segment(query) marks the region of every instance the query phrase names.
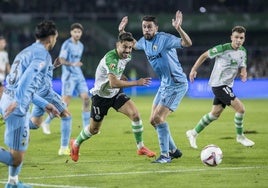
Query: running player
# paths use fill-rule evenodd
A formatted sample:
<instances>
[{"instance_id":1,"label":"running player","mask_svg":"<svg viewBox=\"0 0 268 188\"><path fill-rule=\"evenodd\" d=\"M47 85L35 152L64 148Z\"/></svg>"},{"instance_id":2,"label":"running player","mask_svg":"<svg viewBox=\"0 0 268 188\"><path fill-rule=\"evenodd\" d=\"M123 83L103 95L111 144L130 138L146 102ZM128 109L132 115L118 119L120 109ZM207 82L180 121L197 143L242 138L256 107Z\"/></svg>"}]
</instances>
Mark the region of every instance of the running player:
<instances>
[{"instance_id":1,"label":"running player","mask_svg":"<svg viewBox=\"0 0 268 188\"><path fill-rule=\"evenodd\" d=\"M211 111L203 116L197 124L194 129L186 131L186 134L189 140L191 147L196 149L197 147L196 141L198 134L202 131L212 122L218 119L224 110L226 106L231 106L235 111L234 122L236 129L236 141L241 144L245 146L253 146L255 143L246 137L243 133L243 123L245 112L245 108L242 102L237 98L233 92L232 87L235 79L240 68L241 69L240 74L242 80L244 83L247 79L247 73L246 66L247 56L246 49L242 46L245 40L245 36L246 30L243 26L235 26L232 30L231 39L231 43L221 44L214 47L208 50L201 55L197 60L191 70L189 77L190 81L193 82L197 75L197 70L207 58L216 58L213 70L210 77L209 84L212 88L214 95L214 99L212 109Z\"/></svg>"}]
</instances>

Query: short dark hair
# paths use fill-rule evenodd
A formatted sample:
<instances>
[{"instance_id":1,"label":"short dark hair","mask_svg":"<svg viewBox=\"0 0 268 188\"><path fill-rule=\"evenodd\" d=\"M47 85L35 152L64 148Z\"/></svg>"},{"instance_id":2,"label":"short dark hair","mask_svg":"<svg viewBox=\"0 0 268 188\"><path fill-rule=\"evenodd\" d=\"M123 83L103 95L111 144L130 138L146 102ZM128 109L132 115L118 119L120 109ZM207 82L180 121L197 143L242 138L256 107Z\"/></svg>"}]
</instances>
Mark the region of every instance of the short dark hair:
<instances>
[{"instance_id":1,"label":"short dark hair","mask_svg":"<svg viewBox=\"0 0 268 188\"><path fill-rule=\"evenodd\" d=\"M152 22L156 25L158 25L158 21L156 17L151 15L147 15L143 17L142 20L143 21L147 21Z\"/></svg>"},{"instance_id":2,"label":"short dark hair","mask_svg":"<svg viewBox=\"0 0 268 188\"><path fill-rule=\"evenodd\" d=\"M74 23L72 24L70 29L72 30L77 29L79 29L83 31L84 30L82 24L78 23Z\"/></svg>"},{"instance_id":3,"label":"short dark hair","mask_svg":"<svg viewBox=\"0 0 268 188\"><path fill-rule=\"evenodd\" d=\"M133 38L132 33L128 32L123 32L125 33L120 33L118 37L118 41L120 42L127 41L132 42L136 39Z\"/></svg>"},{"instance_id":4,"label":"short dark hair","mask_svg":"<svg viewBox=\"0 0 268 188\"><path fill-rule=\"evenodd\" d=\"M56 35L57 33L57 31L56 26L54 22L50 20L45 20L41 22L36 26L35 31L35 37L38 39L43 39L51 35Z\"/></svg>"},{"instance_id":5,"label":"short dark hair","mask_svg":"<svg viewBox=\"0 0 268 188\"><path fill-rule=\"evenodd\" d=\"M242 33L246 33L246 29L242 26L235 26L234 28L233 26L232 33L235 32Z\"/></svg>"}]
</instances>

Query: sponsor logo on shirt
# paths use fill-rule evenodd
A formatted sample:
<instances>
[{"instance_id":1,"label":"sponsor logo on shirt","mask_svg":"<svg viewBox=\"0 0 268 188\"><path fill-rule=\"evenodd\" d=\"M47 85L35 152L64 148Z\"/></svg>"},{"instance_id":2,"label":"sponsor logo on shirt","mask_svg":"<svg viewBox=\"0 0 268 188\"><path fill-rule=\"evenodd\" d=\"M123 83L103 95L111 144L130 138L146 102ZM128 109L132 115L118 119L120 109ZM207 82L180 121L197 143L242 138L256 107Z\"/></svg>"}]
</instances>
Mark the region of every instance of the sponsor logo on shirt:
<instances>
[{"instance_id":1,"label":"sponsor logo on shirt","mask_svg":"<svg viewBox=\"0 0 268 188\"><path fill-rule=\"evenodd\" d=\"M148 60L151 61L162 57L161 53L159 53L159 54L151 56L147 56Z\"/></svg>"}]
</instances>

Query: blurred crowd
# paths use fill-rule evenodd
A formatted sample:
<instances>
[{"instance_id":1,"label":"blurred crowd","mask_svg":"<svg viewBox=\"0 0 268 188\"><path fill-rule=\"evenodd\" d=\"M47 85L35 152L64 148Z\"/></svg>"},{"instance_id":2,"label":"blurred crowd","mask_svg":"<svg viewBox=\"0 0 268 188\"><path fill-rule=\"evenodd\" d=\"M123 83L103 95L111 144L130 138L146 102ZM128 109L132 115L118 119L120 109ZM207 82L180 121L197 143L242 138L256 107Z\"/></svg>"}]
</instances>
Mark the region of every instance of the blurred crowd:
<instances>
[{"instance_id":1,"label":"blurred crowd","mask_svg":"<svg viewBox=\"0 0 268 188\"><path fill-rule=\"evenodd\" d=\"M126 13L150 13L155 14L174 13L179 8L186 14L195 14L200 13L201 8L209 13L249 13L251 14L268 12L268 1L264 0L189 0L185 1L171 0L103 0L63 0L49 1L31 0L30 3L26 0L2 0L0 3L0 21L3 21L0 27L0 35L4 35L8 40L8 44L7 49L10 55L10 63L15 54L24 47L30 44L34 39L32 33L32 28L28 26L22 26L15 23L11 24L4 20L4 15L14 15L18 14L31 15L36 19L42 18L48 16L56 19L60 26L60 35L57 43L54 49L51 53L53 58L57 56L61 43L69 35L68 28L64 28L63 24L66 20L66 14L71 16L70 22L81 20L75 16L79 16L86 20L94 18L98 19L98 25L104 19L109 19L110 23L115 23ZM248 48L248 73L250 78L255 78L268 77L268 48L260 48L258 41L265 41L262 37L266 35L264 30L261 35L256 31L248 31L245 47ZM198 56L207 48L211 46L210 42L219 41L219 43L226 40L230 33L229 29L221 32L215 33L215 31L206 32L189 32L195 44L190 48L185 50L181 56L182 61L187 63L183 64L185 72L189 74L190 68ZM104 45L99 45L96 40L98 33L100 36L99 30L93 31L92 27L86 30L81 41L86 41L84 60L90 62L84 68L86 77L94 77L94 68L98 62L99 57L103 55L103 51L107 50ZM206 63L199 75L203 78L208 77L211 67L211 63ZM141 30L132 31L135 37L139 35ZM57 71L54 75L57 77L61 73ZM143 69L136 71L142 73ZM20 21L19 17L14 20ZM130 65L130 69L134 68ZM256 36L259 39L256 41ZM148 72L144 72L146 75Z\"/></svg>"},{"instance_id":2,"label":"blurred crowd","mask_svg":"<svg viewBox=\"0 0 268 188\"><path fill-rule=\"evenodd\" d=\"M179 7L183 8L184 12L196 12L200 10L200 7L205 7L208 11L217 13L236 12L249 12L254 13L267 11L268 8L266 0L198 0L189 0L185 1L171 0L126 0L62 0L50 1L30 0L30 4L28 0L2 0L0 3L0 12L5 13L58 13L62 12L75 13L93 13L113 14L117 12L145 13L143 12L159 13L174 12Z\"/></svg>"},{"instance_id":3,"label":"blurred crowd","mask_svg":"<svg viewBox=\"0 0 268 188\"><path fill-rule=\"evenodd\" d=\"M249 61L251 61L248 68L248 77L251 78L268 78L268 52L267 50L262 52L257 52L257 54Z\"/></svg>"}]
</instances>

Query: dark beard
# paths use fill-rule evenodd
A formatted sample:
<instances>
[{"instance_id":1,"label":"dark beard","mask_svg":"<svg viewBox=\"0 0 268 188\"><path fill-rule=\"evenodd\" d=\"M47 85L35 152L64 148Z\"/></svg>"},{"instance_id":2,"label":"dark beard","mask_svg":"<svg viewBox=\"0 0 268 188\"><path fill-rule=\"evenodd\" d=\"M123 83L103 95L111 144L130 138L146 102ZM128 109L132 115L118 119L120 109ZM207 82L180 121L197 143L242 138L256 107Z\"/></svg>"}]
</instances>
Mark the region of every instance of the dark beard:
<instances>
[{"instance_id":1,"label":"dark beard","mask_svg":"<svg viewBox=\"0 0 268 188\"><path fill-rule=\"evenodd\" d=\"M144 35L144 38L147 40L151 40L153 37L154 36L148 35Z\"/></svg>"}]
</instances>

